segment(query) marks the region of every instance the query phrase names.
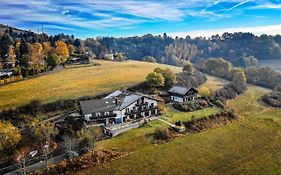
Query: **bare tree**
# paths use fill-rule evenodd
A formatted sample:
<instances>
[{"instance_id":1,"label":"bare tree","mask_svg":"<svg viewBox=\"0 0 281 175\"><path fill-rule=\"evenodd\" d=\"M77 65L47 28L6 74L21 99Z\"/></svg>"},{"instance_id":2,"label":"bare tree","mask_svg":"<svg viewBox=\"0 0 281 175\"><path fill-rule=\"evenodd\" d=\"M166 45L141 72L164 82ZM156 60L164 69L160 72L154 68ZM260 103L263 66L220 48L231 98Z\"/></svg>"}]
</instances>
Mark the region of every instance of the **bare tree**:
<instances>
[{"instance_id":1,"label":"bare tree","mask_svg":"<svg viewBox=\"0 0 281 175\"><path fill-rule=\"evenodd\" d=\"M58 132L57 128L55 127L54 123L49 122L45 122L42 124L36 125L35 132L35 134L40 141L41 139L41 146L45 162L47 173L49 172L48 159L48 155L50 151L50 149L49 151L51 141L51 137L56 135Z\"/></svg>"}]
</instances>

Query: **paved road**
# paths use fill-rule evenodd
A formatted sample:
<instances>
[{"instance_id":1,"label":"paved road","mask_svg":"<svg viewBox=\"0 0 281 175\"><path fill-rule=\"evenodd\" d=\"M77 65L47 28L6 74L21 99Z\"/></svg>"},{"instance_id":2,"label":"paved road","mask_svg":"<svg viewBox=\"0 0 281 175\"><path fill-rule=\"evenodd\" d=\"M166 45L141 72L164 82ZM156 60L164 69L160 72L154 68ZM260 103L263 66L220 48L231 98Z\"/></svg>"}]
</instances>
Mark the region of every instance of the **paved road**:
<instances>
[{"instance_id":1,"label":"paved road","mask_svg":"<svg viewBox=\"0 0 281 175\"><path fill-rule=\"evenodd\" d=\"M41 169L45 168L45 162L43 161L41 161L39 162L26 167L26 169L27 173L28 173ZM65 159L67 159L67 157L64 153L63 155L57 156L49 159L49 165L51 164L55 164L59 163ZM14 171L4 174L5 175L20 175L21 173L20 174L20 169Z\"/></svg>"},{"instance_id":2,"label":"paved road","mask_svg":"<svg viewBox=\"0 0 281 175\"><path fill-rule=\"evenodd\" d=\"M175 125L167 121L160 118L156 119L167 124L171 126L171 127L175 127Z\"/></svg>"}]
</instances>

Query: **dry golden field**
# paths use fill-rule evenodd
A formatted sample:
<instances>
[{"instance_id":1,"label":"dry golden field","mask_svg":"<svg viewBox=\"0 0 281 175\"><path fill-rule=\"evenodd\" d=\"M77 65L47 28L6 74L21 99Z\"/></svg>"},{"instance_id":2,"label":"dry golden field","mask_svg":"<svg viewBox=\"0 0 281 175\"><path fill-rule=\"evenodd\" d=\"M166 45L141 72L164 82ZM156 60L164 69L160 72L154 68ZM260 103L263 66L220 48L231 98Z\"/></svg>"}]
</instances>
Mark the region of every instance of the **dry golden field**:
<instances>
[{"instance_id":1,"label":"dry golden field","mask_svg":"<svg viewBox=\"0 0 281 175\"><path fill-rule=\"evenodd\" d=\"M88 96L100 94L112 91L123 87L127 87L144 81L147 74L157 67L169 67L176 72L181 70L179 68L160 64L132 61L120 62L98 61L94 61L101 64L100 66L75 66L69 67L61 71L52 73L11 84L0 87L0 110L11 108L26 104L32 100L39 100L44 103L64 99L73 99L84 96Z\"/></svg>"}]
</instances>

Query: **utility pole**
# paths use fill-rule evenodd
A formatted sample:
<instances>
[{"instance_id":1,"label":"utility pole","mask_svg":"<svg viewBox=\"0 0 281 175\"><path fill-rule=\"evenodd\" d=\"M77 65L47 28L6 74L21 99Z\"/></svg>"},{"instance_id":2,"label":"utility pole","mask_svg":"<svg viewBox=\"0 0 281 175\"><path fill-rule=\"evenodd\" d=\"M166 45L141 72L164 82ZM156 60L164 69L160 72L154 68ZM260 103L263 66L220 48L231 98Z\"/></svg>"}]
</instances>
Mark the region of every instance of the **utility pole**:
<instances>
[{"instance_id":1,"label":"utility pole","mask_svg":"<svg viewBox=\"0 0 281 175\"><path fill-rule=\"evenodd\" d=\"M44 28L42 23L41 26L42 34L44 34Z\"/></svg>"}]
</instances>

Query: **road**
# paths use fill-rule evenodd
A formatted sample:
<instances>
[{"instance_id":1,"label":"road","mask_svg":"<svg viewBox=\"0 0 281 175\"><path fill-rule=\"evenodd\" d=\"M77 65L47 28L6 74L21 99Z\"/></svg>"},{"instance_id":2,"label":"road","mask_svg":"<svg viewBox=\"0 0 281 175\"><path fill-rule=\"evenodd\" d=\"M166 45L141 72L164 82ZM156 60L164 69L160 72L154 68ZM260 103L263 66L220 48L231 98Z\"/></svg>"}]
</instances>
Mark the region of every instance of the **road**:
<instances>
[{"instance_id":1,"label":"road","mask_svg":"<svg viewBox=\"0 0 281 175\"><path fill-rule=\"evenodd\" d=\"M167 121L160 118L156 119L167 124L171 126L171 127L175 127L175 125Z\"/></svg>"},{"instance_id":2,"label":"road","mask_svg":"<svg viewBox=\"0 0 281 175\"><path fill-rule=\"evenodd\" d=\"M27 173L28 173L41 169L45 168L45 162L43 161L41 161L39 162L26 167L26 169ZM51 164L55 164L59 163L65 159L67 159L67 156L64 154L62 155L50 158L49 161L49 165ZM11 172L9 172L3 175L19 175L21 174L20 169L16 170L15 170ZM1 171L0 172L2 175Z\"/></svg>"}]
</instances>

